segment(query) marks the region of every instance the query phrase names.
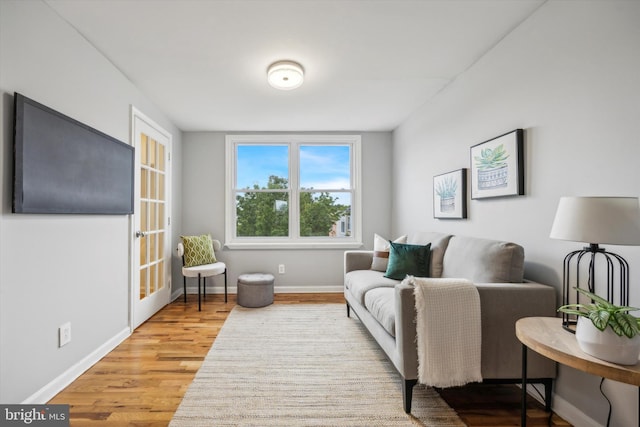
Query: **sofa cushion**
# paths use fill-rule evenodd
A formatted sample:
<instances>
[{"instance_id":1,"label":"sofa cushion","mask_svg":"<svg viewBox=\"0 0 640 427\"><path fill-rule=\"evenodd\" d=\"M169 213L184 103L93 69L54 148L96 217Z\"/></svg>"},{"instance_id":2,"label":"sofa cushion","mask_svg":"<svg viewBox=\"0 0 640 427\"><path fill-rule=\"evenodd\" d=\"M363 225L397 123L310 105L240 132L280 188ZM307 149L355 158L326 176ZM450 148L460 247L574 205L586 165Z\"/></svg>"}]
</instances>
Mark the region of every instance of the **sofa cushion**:
<instances>
[{"instance_id":1,"label":"sofa cushion","mask_svg":"<svg viewBox=\"0 0 640 427\"><path fill-rule=\"evenodd\" d=\"M370 290L365 294L365 306L370 313L381 325L389 334L395 337L395 288L383 287Z\"/></svg>"},{"instance_id":2,"label":"sofa cushion","mask_svg":"<svg viewBox=\"0 0 640 427\"><path fill-rule=\"evenodd\" d=\"M408 239L407 243L411 244L424 245L430 242L431 246L430 263L429 277L438 278L442 277L443 259L451 235L437 232L420 232L413 235Z\"/></svg>"},{"instance_id":3,"label":"sofa cushion","mask_svg":"<svg viewBox=\"0 0 640 427\"><path fill-rule=\"evenodd\" d=\"M453 236L449 241L443 260L443 270L442 277L455 278L466 278L477 283L522 283L524 274L524 248L514 243L462 236Z\"/></svg>"},{"instance_id":4,"label":"sofa cushion","mask_svg":"<svg viewBox=\"0 0 640 427\"><path fill-rule=\"evenodd\" d=\"M387 278L385 278L383 272L372 270L356 270L350 272L345 275L345 286L358 302L359 301L364 306L364 297L366 293L372 289L380 287L386 287L393 288L400 281Z\"/></svg>"},{"instance_id":5,"label":"sofa cushion","mask_svg":"<svg viewBox=\"0 0 640 427\"><path fill-rule=\"evenodd\" d=\"M374 251L372 260L371 269L374 270L385 272L387 268L390 248L390 244L389 240L377 234L374 234ZM407 239L407 235L403 235L394 240L395 243L406 243Z\"/></svg>"},{"instance_id":6,"label":"sofa cushion","mask_svg":"<svg viewBox=\"0 0 640 427\"><path fill-rule=\"evenodd\" d=\"M422 277L429 277L430 244L424 245L415 245L390 242L391 246L388 266L385 273L385 277L398 280L404 279L406 275L410 275Z\"/></svg>"}]
</instances>

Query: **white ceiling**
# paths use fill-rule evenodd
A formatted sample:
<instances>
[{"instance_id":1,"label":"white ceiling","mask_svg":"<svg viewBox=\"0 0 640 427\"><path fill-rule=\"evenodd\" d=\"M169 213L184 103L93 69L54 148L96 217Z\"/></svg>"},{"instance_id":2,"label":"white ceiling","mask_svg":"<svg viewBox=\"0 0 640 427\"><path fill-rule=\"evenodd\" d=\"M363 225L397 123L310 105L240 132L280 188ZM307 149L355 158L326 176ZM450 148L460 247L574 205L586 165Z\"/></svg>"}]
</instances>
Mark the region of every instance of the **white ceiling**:
<instances>
[{"instance_id":1,"label":"white ceiling","mask_svg":"<svg viewBox=\"0 0 640 427\"><path fill-rule=\"evenodd\" d=\"M539 7L545 0L228 0L44 0L117 67L183 131L332 131L369 131L392 130L440 90L468 68ZM266 76L267 65L282 59L298 61L305 69L305 84L295 91L279 91L267 85Z\"/></svg>"}]
</instances>

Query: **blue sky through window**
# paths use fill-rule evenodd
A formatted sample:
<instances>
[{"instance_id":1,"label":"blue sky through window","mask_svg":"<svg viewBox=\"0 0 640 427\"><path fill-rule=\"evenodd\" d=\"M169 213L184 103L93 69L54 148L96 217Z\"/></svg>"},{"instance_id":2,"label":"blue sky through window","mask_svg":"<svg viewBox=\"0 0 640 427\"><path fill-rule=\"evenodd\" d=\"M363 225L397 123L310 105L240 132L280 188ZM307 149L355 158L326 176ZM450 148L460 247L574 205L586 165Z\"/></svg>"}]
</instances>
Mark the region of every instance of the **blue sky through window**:
<instances>
[{"instance_id":1,"label":"blue sky through window","mask_svg":"<svg viewBox=\"0 0 640 427\"><path fill-rule=\"evenodd\" d=\"M312 146L300 146L300 186L307 189L311 188L336 189L350 189L350 173L349 146L339 145L340 146L328 145L316 145Z\"/></svg>"},{"instance_id":2,"label":"blue sky through window","mask_svg":"<svg viewBox=\"0 0 640 427\"><path fill-rule=\"evenodd\" d=\"M266 188L270 176L273 175L285 178L289 177L288 168L288 146L280 145L237 145L237 188L253 188L256 184L261 188Z\"/></svg>"},{"instance_id":3,"label":"blue sky through window","mask_svg":"<svg viewBox=\"0 0 640 427\"><path fill-rule=\"evenodd\" d=\"M350 150L348 145L301 145L300 150L300 184L302 188L329 189L350 189ZM253 188L255 183L262 188L266 187L270 175L288 178L288 145L237 145L237 188Z\"/></svg>"}]
</instances>

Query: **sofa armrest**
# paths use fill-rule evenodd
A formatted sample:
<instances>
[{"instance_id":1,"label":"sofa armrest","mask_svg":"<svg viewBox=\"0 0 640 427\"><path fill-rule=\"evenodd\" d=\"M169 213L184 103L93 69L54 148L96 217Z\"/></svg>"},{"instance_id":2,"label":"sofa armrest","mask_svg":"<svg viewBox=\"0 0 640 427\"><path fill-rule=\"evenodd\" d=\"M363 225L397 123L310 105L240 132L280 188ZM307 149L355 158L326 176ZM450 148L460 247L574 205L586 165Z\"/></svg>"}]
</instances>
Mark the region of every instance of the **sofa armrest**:
<instances>
[{"instance_id":1,"label":"sofa armrest","mask_svg":"<svg viewBox=\"0 0 640 427\"><path fill-rule=\"evenodd\" d=\"M373 257L373 251L359 250L353 250L349 251L345 251L344 256L344 274L345 274L351 271L360 270L368 270L371 268Z\"/></svg>"},{"instance_id":2,"label":"sofa armrest","mask_svg":"<svg viewBox=\"0 0 640 427\"><path fill-rule=\"evenodd\" d=\"M398 368L400 372L405 379L413 379L417 378L418 363L418 355L416 343L416 319L414 286L409 284L401 283L395 286L395 302L396 324L396 347L398 352L402 367Z\"/></svg>"},{"instance_id":3,"label":"sofa armrest","mask_svg":"<svg viewBox=\"0 0 640 427\"><path fill-rule=\"evenodd\" d=\"M555 288L534 282L523 283L475 283L480 296L482 331L482 374L484 379L516 379L521 377L521 363L522 345L515 335L515 322L520 318L534 316L555 316ZM395 365L405 378L417 378L418 361L415 319L416 318L414 289L412 285L401 283L395 286L396 344L400 363ZM531 351L528 360L528 370L530 378L554 378L556 374L556 363Z\"/></svg>"},{"instance_id":4,"label":"sofa armrest","mask_svg":"<svg viewBox=\"0 0 640 427\"><path fill-rule=\"evenodd\" d=\"M535 316L556 317L556 303L555 288L534 282L522 283L475 283L479 292L481 304L483 378L518 378L521 373L520 355L522 346L515 334L515 322L521 318ZM547 359L532 355L529 359L529 374L531 378L555 377L555 365Z\"/></svg>"}]
</instances>

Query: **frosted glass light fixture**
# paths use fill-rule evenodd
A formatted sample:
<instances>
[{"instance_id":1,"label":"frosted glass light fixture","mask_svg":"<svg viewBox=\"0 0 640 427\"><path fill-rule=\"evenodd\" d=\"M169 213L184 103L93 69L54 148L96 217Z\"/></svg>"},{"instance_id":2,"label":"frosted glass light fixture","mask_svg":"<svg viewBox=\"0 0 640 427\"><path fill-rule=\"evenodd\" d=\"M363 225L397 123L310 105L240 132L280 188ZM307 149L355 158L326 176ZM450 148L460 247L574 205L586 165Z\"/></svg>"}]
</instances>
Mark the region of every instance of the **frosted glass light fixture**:
<instances>
[{"instance_id":1,"label":"frosted glass light fixture","mask_svg":"<svg viewBox=\"0 0 640 427\"><path fill-rule=\"evenodd\" d=\"M290 90L295 89L301 86L304 80L304 70L300 64L292 61L277 61L269 66L267 72L267 78L270 85L276 89L285 90Z\"/></svg>"}]
</instances>

